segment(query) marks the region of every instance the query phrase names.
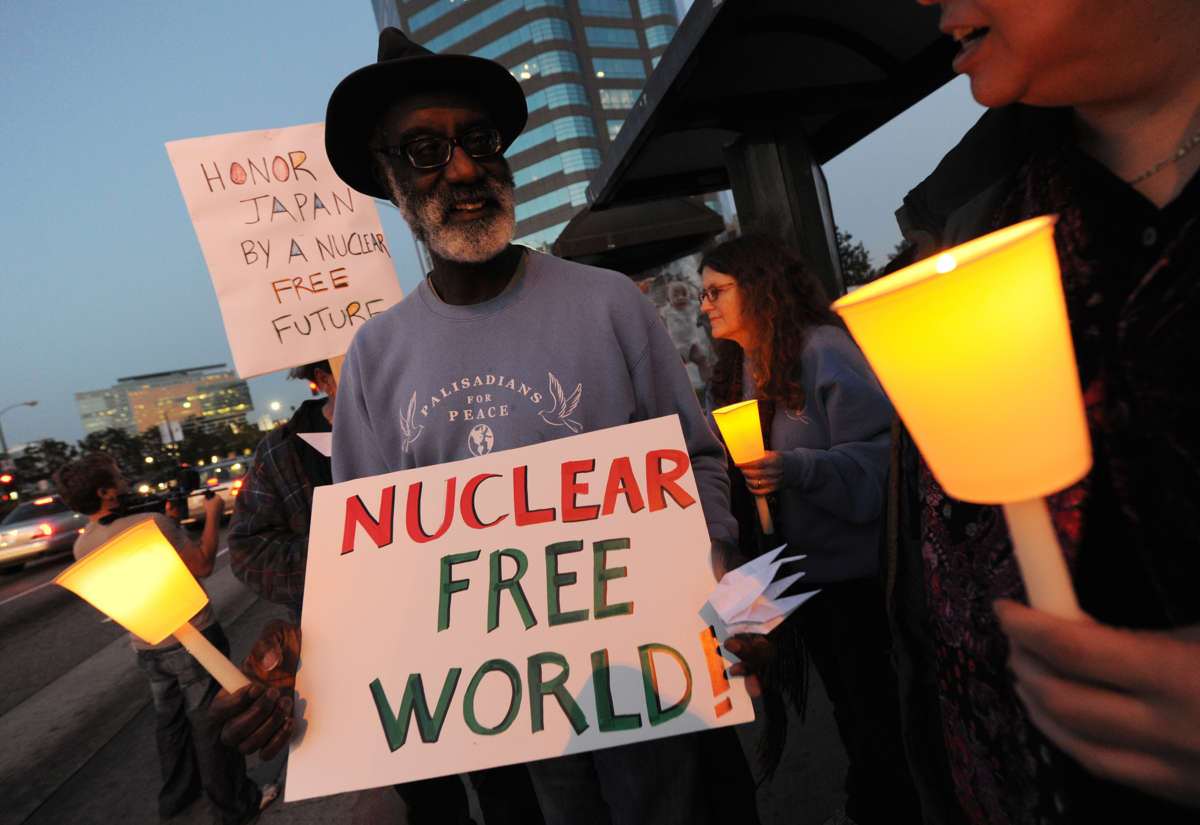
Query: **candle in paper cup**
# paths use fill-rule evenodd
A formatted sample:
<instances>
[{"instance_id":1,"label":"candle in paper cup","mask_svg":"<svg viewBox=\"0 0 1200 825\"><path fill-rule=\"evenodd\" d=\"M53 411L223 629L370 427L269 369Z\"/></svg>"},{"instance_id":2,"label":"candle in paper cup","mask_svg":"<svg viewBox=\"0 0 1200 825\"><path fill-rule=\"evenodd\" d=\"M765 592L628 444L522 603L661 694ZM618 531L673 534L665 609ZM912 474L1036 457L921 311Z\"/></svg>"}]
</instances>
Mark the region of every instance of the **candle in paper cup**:
<instances>
[{"instance_id":1,"label":"candle in paper cup","mask_svg":"<svg viewBox=\"0 0 1200 825\"><path fill-rule=\"evenodd\" d=\"M149 644L159 644L173 634L230 693L248 682L244 676L188 622L208 601L208 597L153 520L147 519L124 531L59 574L54 581L87 601Z\"/></svg>"},{"instance_id":2,"label":"candle in paper cup","mask_svg":"<svg viewBox=\"0 0 1200 825\"><path fill-rule=\"evenodd\" d=\"M762 459L765 454L759 415L757 399L750 399L713 410L713 415L734 463L740 465ZM774 533L772 520L768 504L764 496L756 494L755 500L764 534L770 535Z\"/></svg>"},{"instance_id":3,"label":"candle in paper cup","mask_svg":"<svg viewBox=\"0 0 1200 825\"><path fill-rule=\"evenodd\" d=\"M750 399L713 410L713 416L722 435L734 463L739 465L759 460L765 455L758 409L757 399Z\"/></svg>"},{"instance_id":4,"label":"candle in paper cup","mask_svg":"<svg viewBox=\"0 0 1200 825\"><path fill-rule=\"evenodd\" d=\"M855 338L939 482L954 498L979 503L995 503L1040 497L1062 489L1083 477L1091 467L1091 451L1053 239L1054 218L1042 217L1008 227L886 276L839 299L834 306Z\"/></svg>"},{"instance_id":5,"label":"candle in paper cup","mask_svg":"<svg viewBox=\"0 0 1200 825\"><path fill-rule=\"evenodd\" d=\"M204 607L208 597L153 520L147 519L124 531L59 574L55 582L74 592L149 644L159 644Z\"/></svg>"},{"instance_id":6,"label":"candle in paper cup","mask_svg":"<svg viewBox=\"0 0 1200 825\"><path fill-rule=\"evenodd\" d=\"M1054 218L1044 216L1013 225L909 266L842 297L832 305L846 323L938 481L950 495L969 502L1003 504L1032 604L1065 615L1080 614L1042 498L1081 479L1091 467L1091 449L1053 238Z\"/></svg>"}]
</instances>

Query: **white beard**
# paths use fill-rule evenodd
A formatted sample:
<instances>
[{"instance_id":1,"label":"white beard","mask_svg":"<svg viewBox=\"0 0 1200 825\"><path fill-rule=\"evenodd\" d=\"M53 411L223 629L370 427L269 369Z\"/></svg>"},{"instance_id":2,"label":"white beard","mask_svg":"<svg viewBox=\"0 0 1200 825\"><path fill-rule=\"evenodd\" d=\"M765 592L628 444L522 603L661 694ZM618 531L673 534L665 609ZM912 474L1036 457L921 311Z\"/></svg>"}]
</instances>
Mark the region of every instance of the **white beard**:
<instances>
[{"instance_id":1,"label":"white beard","mask_svg":"<svg viewBox=\"0 0 1200 825\"><path fill-rule=\"evenodd\" d=\"M492 259L505 250L515 234L515 197L512 182L490 178L483 185L490 189L488 196L499 203L500 213L484 219L462 224L446 222L447 208L436 193L422 198L414 205L412 196L399 186L389 169L386 177L393 201L417 238L427 244L432 253L445 260L463 263L481 263Z\"/></svg>"}]
</instances>

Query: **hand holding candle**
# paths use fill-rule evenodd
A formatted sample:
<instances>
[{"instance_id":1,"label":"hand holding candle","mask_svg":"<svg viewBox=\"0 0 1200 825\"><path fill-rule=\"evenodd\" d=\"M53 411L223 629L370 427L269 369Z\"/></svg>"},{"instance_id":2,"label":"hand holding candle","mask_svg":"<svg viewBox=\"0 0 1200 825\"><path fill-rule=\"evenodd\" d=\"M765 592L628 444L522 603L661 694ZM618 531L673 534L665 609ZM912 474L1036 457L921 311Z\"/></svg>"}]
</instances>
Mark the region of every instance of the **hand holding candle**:
<instances>
[{"instance_id":1,"label":"hand holding candle","mask_svg":"<svg viewBox=\"0 0 1200 825\"><path fill-rule=\"evenodd\" d=\"M210 709L210 716L221 724L221 738L224 743L238 748L244 754L257 752L263 760L273 759L291 740L299 722L295 717L294 685L299 663L301 639L299 626L276 619L265 624L242 665L242 670L252 678L249 688L233 692L220 691L213 699Z\"/></svg>"},{"instance_id":2,"label":"hand holding candle","mask_svg":"<svg viewBox=\"0 0 1200 825\"><path fill-rule=\"evenodd\" d=\"M1042 217L1011 226L920 262L858 289L833 304L868 360L940 484L950 495L968 502L1002 504L1031 605L1064 618L1082 618L1043 497L1081 479L1091 467L1090 445L1053 240L1054 218Z\"/></svg>"},{"instance_id":3,"label":"hand holding candle","mask_svg":"<svg viewBox=\"0 0 1200 825\"><path fill-rule=\"evenodd\" d=\"M713 416L722 435L734 463L739 466L761 460L765 454L758 409L757 399L752 399L713 410ZM763 494L754 493L763 532L768 536L774 533L773 524L768 504Z\"/></svg>"},{"instance_id":4,"label":"hand holding candle","mask_svg":"<svg viewBox=\"0 0 1200 825\"><path fill-rule=\"evenodd\" d=\"M58 575L54 582L72 591L150 644L158 644L173 634L227 691L232 692L249 683L246 677L200 633L187 622L208 602L207 596L153 520L146 520L123 532Z\"/></svg>"}]
</instances>

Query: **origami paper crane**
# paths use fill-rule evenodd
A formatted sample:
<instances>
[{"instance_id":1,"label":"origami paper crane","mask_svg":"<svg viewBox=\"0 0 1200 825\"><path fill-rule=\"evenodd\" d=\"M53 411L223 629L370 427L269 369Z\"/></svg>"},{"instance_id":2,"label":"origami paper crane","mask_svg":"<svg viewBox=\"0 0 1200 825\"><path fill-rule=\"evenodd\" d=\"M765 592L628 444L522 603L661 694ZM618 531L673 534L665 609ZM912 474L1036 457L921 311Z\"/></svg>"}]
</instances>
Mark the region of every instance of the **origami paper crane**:
<instances>
[{"instance_id":1,"label":"origami paper crane","mask_svg":"<svg viewBox=\"0 0 1200 825\"><path fill-rule=\"evenodd\" d=\"M748 633L767 634L776 627L790 614L819 591L813 591L785 597L781 596L791 585L805 575L803 571L775 580L783 564L804 559L803 555L779 558L786 545L780 546L726 573L713 592L701 613L709 617L714 611L724 624L729 634Z\"/></svg>"}]
</instances>

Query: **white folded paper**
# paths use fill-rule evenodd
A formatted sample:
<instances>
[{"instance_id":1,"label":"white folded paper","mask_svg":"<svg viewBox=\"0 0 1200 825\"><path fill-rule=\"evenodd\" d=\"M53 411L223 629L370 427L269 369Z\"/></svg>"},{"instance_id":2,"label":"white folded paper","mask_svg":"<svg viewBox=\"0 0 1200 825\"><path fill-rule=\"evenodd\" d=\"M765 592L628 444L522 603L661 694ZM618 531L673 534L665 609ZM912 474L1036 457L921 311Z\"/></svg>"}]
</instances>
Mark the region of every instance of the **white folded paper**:
<instances>
[{"instance_id":1,"label":"white folded paper","mask_svg":"<svg viewBox=\"0 0 1200 825\"><path fill-rule=\"evenodd\" d=\"M780 568L786 563L805 559L803 555L779 558L786 545L780 546L726 573L709 598L705 607L710 608L720 617L729 634L747 633L768 634L796 609L819 591L813 591L781 598L784 591L803 576L804 571L775 580Z\"/></svg>"},{"instance_id":2,"label":"white folded paper","mask_svg":"<svg viewBox=\"0 0 1200 825\"><path fill-rule=\"evenodd\" d=\"M300 437L325 457L331 457L332 447L332 432L310 432L308 433L299 433Z\"/></svg>"}]
</instances>

